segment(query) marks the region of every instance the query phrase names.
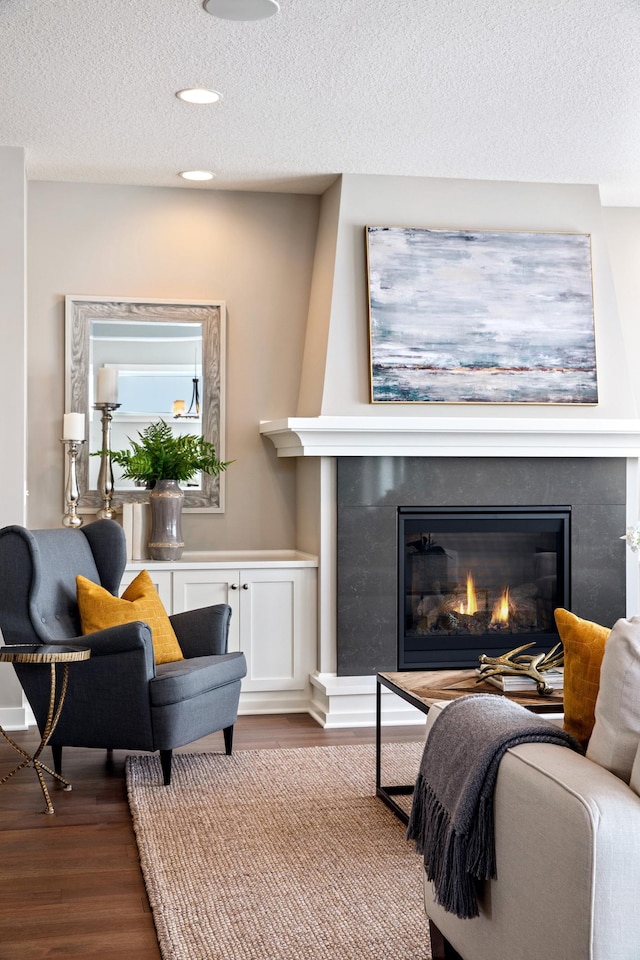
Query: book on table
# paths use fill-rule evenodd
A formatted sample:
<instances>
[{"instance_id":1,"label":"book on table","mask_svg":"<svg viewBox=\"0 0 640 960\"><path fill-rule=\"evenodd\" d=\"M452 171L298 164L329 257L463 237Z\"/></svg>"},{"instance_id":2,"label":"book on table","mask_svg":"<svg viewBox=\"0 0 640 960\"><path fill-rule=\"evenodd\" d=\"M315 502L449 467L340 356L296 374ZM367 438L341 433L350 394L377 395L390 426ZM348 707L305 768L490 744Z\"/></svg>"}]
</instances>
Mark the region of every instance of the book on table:
<instances>
[{"instance_id":1,"label":"book on table","mask_svg":"<svg viewBox=\"0 0 640 960\"><path fill-rule=\"evenodd\" d=\"M478 668L475 673L504 692L513 692L533 690L537 689L536 681L532 678L522 675L504 675L488 676ZM558 668L545 671L543 675L546 681L551 688L555 690L563 690L564 674L563 668Z\"/></svg>"}]
</instances>

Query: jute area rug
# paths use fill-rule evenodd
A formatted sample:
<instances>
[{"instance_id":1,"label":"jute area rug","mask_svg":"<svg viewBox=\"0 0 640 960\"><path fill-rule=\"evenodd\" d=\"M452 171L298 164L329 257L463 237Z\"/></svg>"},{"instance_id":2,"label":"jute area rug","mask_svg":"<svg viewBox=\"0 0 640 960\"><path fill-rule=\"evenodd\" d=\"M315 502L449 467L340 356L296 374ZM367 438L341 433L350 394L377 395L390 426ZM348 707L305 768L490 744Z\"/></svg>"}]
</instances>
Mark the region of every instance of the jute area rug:
<instances>
[{"instance_id":1,"label":"jute area rug","mask_svg":"<svg viewBox=\"0 0 640 960\"><path fill-rule=\"evenodd\" d=\"M374 747L370 744L238 752L229 758L221 754L174 754L172 785L162 787L159 760L154 755L127 758L127 790L144 876L163 960L396 960L427 960L431 957L422 896L422 861L405 839L405 827L375 796ZM416 771L422 744L394 744L394 762Z\"/></svg>"}]
</instances>

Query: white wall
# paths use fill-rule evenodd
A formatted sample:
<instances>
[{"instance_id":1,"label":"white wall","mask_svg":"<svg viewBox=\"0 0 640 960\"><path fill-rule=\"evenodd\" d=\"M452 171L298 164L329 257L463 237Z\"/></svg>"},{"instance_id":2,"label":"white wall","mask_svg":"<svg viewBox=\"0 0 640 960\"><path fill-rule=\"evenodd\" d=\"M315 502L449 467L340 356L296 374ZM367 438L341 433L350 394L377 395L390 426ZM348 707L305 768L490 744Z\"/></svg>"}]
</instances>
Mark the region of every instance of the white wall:
<instances>
[{"instance_id":1,"label":"white wall","mask_svg":"<svg viewBox=\"0 0 640 960\"><path fill-rule=\"evenodd\" d=\"M29 527L52 527L60 524L63 495L63 453L59 442L64 402L64 298L65 294L178 299L223 299L228 304L226 458L235 461L226 472L226 514L186 514L183 525L186 549L270 549L295 547L295 463L277 459L272 444L258 435L259 420L290 415L297 403L320 199L310 196L221 192L199 189L174 189L35 182L29 184L28 255L29 301Z\"/></svg>"},{"instance_id":2,"label":"white wall","mask_svg":"<svg viewBox=\"0 0 640 960\"><path fill-rule=\"evenodd\" d=\"M0 461L0 526L25 521L26 405L26 183L23 148L0 147L0 291L0 330L2 334L2 346L0 350L0 393L4 415L0 420L0 447L2 454Z\"/></svg>"},{"instance_id":3,"label":"white wall","mask_svg":"<svg viewBox=\"0 0 640 960\"><path fill-rule=\"evenodd\" d=\"M333 283L336 272L336 250L339 231L340 202L343 178L339 178L333 186L328 189L322 197L320 217L313 269L313 277L310 300L301 380L297 411L297 416L314 416L322 407L323 392L325 385L325 362L327 354L330 326L332 315Z\"/></svg>"},{"instance_id":4,"label":"white wall","mask_svg":"<svg viewBox=\"0 0 640 960\"><path fill-rule=\"evenodd\" d=\"M0 526L25 523L26 465L26 186L24 149L15 147L0 147L0 290L2 294L0 301L0 396L4 415L0 419ZM0 724L7 727L22 726L25 722L22 691L11 664L0 664Z\"/></svg>"},{"instance_id":5,"label":"white wall","mask_svg":"<svg viewBox=\"0 0 640 960\"><path fill-rule=\"evenodd\" d=\"M635 401L613 284L598 188L587 186L373 176L343 175L341 187L337 243L333 273L322 263L322 278L330 277L330 285L325 281L325 298L332 301L331 320L325 358L307 349L305 375L317 376L318 365L325 361L325 375L321 406L312 411L306 406L305 415L372 415L391 414L405 416L477 416L609 418L635 417ZM376 225L591 233L599 393L599 403L595 407L527 405L477 405L370 404L367 301L364 227ZM325 318L311 313L307 340L322 343L317 327ZM336 202L332 195L326 202Z\"/></svg>"},{"instance_id":6,"label":"white wall","mask_svg":"<svg viewBox=\"0 0 640 960\"><path fill-rule=\"evenodd\" d=\"M632 386L635 394L636 402L640 410L640 376L638 371L640 360L640 208L603 208L603 217L619 311L624 334L626 354L630 361Z\"/></svg>"}]
</instances>

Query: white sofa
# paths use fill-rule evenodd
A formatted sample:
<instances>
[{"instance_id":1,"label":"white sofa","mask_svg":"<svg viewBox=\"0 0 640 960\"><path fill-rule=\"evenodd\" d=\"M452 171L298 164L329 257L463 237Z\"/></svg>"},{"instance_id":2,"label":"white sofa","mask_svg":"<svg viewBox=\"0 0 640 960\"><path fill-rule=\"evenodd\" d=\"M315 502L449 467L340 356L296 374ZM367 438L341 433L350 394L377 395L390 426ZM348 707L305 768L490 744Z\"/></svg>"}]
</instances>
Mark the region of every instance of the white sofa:
<instances>
[{"instance_id":1,"label":"white sofa","mask_svg":"<svg viewBox=\"0 0 640 960\"><path fill-rule=\"evenodd\" d=\"M495 836L498 879L484 883L478 918L461 920L434 902L431 882L425 881L425 905L431 928L434 960L461 957L465 960L640 960L640 797L627 783L587 758L559 745L527 743L509 750L501 761L495 793ZM428 716L427 734L436 716L448 704L435 704ZM633 769L640 772L640 758Z\"/></svg>"}]
</instances>

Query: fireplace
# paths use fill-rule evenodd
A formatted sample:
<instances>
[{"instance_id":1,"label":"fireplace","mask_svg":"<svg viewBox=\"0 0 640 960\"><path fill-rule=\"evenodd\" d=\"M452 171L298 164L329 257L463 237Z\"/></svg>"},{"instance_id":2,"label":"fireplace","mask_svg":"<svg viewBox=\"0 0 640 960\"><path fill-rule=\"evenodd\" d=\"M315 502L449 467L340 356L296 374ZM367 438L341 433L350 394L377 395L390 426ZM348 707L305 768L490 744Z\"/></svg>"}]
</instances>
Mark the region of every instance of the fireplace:
<instances>
[{"instance_id":1,"label":"fireplace","mask_svg":"<svg viewBox=\"0 0 640 960\"><path fill-rule=\"evenodd\" d=\"M518 512L524 504L535 504L552 514L561 505L570 505L570 570L564 558L564 583L558 599L580 617L609 626L626 613L626 545L619 539L626 526L627 472L624 458L548 457L464 457L363 456L337 458L336 597L337 677L344 678L398 670L398 536L399 508L444 510L451 515L463 506L480 514L498 504ZM555 642L552 636L519 633L508 637L503 650L534 640L547 649ZM465 662L478 662L468 651ZM460 578L466 581L466 568Z\"/></svg>"},{"instance_id":2,"label":"fireplace","mask_svg":"<svg viewBox=\"0 0 640 960\"><path fill-rule=\"evenodd\" d=\"M535 643L530 652L546 651L558 641L553 612L557 606L570 607L570 506L487 507L398 508L398 668L402 670L477 666L479 654L497 655L527 643Z\"/></svg>"}]
</instances>

